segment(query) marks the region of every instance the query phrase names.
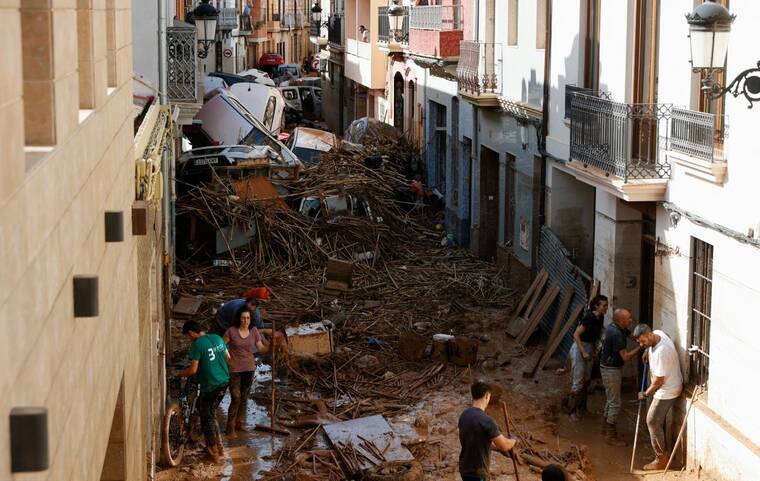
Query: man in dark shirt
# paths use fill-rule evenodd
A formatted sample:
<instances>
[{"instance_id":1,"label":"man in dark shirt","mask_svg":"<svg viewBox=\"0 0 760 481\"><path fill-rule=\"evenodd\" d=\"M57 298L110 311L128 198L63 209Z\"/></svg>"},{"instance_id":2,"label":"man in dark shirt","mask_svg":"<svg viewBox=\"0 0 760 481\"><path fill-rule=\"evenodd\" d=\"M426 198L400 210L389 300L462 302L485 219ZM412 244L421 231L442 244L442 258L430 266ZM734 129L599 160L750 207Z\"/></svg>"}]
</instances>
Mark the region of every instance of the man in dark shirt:
<instances>
[{"instance_id":1,"label":"man in dark shirt","mask_svg":"<svg viewBox=\"0 0 760 481\"><path fill-rule=\"evenodd\" d=\"M625 362L635 357L640 350L639 346L630 351L626 351L627 339L630 335L629 329L633 321L630 311L626 309L616 309L613 314L613 322L605 329L604 340L600 357L600 369L606 396L606 403L604 407L604 417L602 430L607 444L615 446L624 446L628 443L618 438L616 427L617 419L621 405L621 394L622 368Z\"/></svg>"},{"instance_id":2,"label":"man in dark shirt","mask_svg":"<svg viewBox=\"0 0 760 481\"><path fill-rule=\"evenodd\" d=\"M459 471L463 481L486 481L490 478L489 469L491 447L505 455L509 455L509 451L515 446L517 440L505 437L501 434L495 421L484 412L491 398L491 390L489 385L482 381L477 381L471 385L472 406L464 411L460 416L458 425L461 448L459 460Z\"/></svg>"},{"instance_id":3,"label":"man in dark shirt","mask_svg":"<svg viewBox=\"0 0 760 481\"><path fill-rule=\"evenodd\" d=\"M227 301L218 308L215 319L215 325L212 333L223 336L226 331L235 324L240 310L244 306L251 310L253 314L252 324L261 332L263 328L263 321L260 307L258 306L259 300L255 298L241 298ZM266 335L271 334L271 330L267 330Z\"/></svg>"},{"instance_id":4,"label":"man in dark shirt","mask_svg":"<svg viewBox=\"0 0 760 481\"><path fill-rule=\"evenodd\" d=\"M608 298L602 295L598 295L592 299L587 312L574 332L574 343L570 351L572 379L571 391L568 402L568 409L571 422L576 422L581 411L585 410L585 401L588 385L591 379L593 363L593 358L596 353L596 345L602 332L604 318L608 310Z\"/></svg>"}]
</instances>

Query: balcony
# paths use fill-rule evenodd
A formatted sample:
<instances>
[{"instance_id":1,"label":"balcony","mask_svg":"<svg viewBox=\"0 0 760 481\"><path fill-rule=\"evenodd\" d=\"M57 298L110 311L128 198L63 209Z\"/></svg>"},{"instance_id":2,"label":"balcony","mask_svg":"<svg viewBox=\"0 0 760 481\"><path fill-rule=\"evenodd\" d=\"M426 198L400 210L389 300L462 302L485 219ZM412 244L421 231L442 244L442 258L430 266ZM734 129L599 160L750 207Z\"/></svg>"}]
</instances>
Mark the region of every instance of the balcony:
<instances>
[{"instance_id":1,"label":"balcony","mask_svg":"<svg viewBox=\"0 0 760 481\"><path fill-rule=\"evenodd\" d=\"M378 7L378 42L382 48L392 52L400 52L408 46L409 42L409 7L404 7L404 13L402 19L402 29L393 39L390 29L390 20L388 14L388 6Z\"/></svg>"},{"instance_id":2,"label":"balcony","mask_svg":"<svg viewBox=\"0 0 760 481\"><path fill-rule=\"evenodd\" d=\"M266 5L257 2L251 9L250 12L251 31L248 38L248 42L263 42L268 41L268 37L267 18L268 18Z\"/></svg>"},{"instance_id":3,"label":"balcony","mask_svg":"<svg viewBox=\"0 0 760 481\"><path fill-rule=\"evenodd\" d=\"M167 29L168 46L167 91L168 98L173 104L180 105L180 116L178 123L182 124L190 122L202 104L203 98L203 88L200 78L196 50L197 43L196 30L194 26L183 22L175 21L175 25Z\"/></svg>"},{"instance_id":4,"label":"balcony","mask_svg":"<svg viewBox=\"0 0 760 481\"><path fill-rule=\"evenodd\" d=\"M249 35L253 30L251 18L249 15L239 15L239 33L242 35Z\"/></svg>"},{"instance_id":5,"label":"balcony","mask_svg":"<svg viewBox=\"0 0 760 481\"><path fill-rule=\"evenodd\" d=\"M688 110L680 108L673 108L670 123L670 141L668 147L668 155L670 160L686 168L686 172L698 178L721 184L725 181L727 170L727 163L724 158L723 144L728 131L726 116Z\"/></svg>"},{"instance_id":6,"label":"balcony","mask_svg":"<svg viewBox=\"0 0 760 481\"><path fill-rule=\"evenodd\" d=\"M295 28L296 22L295 16L296 18L295 12L291 11L286 12L280 14L280 28L289 30Z\"/></svg>"},{"instance_id":7,"label":"balcony","mask_svg":"<svg viewBox=\"0 0 760 481\"><path fill-rule=\"evenodd\" d=\"M460 43L463 37L462 5L432 5L430 6L415 6L411 8L410 14L409 51L422 56L440 59L456 59L460 54Z\"/></svg>"},{"instance_id":8,"label":"balcony","mask_svg":"<svg viewBox=\"0 0 760 481\"><path fill-rule=\"evenodd\" d=\"M570 95L570 168L574 170L576 177L585 182L608 191L627 201L663 201L671 168L665 151L669 146L670 124L673 108L668 104L631 104L615 102L607 99L575 92Z\"/></svg>"},{"instance_id":9,"label":"balcony","mask_svg":"<svg viewBox=\"0 0 760 481\"><path fill-rule=\"evenodd\" d=\"M217 29L221 32L226 32L231 31L238 28L238 13L236 8L220 8L219 11L219 15L217 25Z\"/></svg>"},{"instance_id":10,"label":"balcony","mask_svg":"<svg viewBox=\"0 0 760 481\"><path fill-rule=\"evenodd\" d=\"M480 107L500 107L499 99L502 89L502 64L503 60L501 44L470 41L461 41L460 46L460 55L456 73L459 93L464 99Z\"/></svg>"},{"instance_id":11,"label":"balcony","mask_svg":"<svg viewBox=\"0 0 760 481\"><path fill-rule=\"evenodd\" d=\"M342 27L343 23L343 19L341 14L334 14L329 17L327 29L328 29L328 41L331 46L343 48L343 32Z\"/></svg>"},{"instance_id":12,"label":"balcony","mask_svg":"<svg viewBox=\"0 0 760 481\"><path fill-rule=\"evenodd\" d=\"M354 38L347 38L346 43L344 71L346 77L363 86L369 89L380 89L385 87L386 79L385 61L386 57L374 43L364 42Z\"/></svg>"}]
</instances>

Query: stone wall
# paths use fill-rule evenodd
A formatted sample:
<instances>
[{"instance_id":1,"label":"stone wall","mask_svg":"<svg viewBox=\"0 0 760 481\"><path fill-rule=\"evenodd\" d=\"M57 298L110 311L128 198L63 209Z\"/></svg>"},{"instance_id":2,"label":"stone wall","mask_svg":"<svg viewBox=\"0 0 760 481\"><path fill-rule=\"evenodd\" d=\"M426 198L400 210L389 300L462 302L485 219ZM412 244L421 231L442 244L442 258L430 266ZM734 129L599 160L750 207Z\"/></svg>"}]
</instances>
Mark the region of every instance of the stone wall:
<instances>
[{"instance_id":1,"label":"stone wall","mask_svg":"<svg viewBox=\"0 0 760 481\"><path fill-rule=\"evenodd\" d=\"M48 409L50 466L48 471L14 476L10 479L102 479L145 480L145 412L142 364L147 358L140 346L136 240L131 234L131 208L134 198L134 179L131 22L128 0L48 2L12 1L0 3L0 18L5 26L2 35L6 52L0 71L0 154L3 172L0 183L0 313L5 341L0 349L0 473L10 473L9 411L16 406L44 406ZM72 277L76 275L99 276L99 317L74 318ZM104 211L124 211L125 241L106 244L104 240ZM91 82L92 108L81 110L79 80ZM80 58L80 40L93 46L86 58ZM114 441L108 453L117 459L104 466L110 438ZM78 29L84 19L90 22L91 29ZM115 418L123 433L111 430ZM92 77L80 76L92 66Z\"/></svg>"}]
</instances>

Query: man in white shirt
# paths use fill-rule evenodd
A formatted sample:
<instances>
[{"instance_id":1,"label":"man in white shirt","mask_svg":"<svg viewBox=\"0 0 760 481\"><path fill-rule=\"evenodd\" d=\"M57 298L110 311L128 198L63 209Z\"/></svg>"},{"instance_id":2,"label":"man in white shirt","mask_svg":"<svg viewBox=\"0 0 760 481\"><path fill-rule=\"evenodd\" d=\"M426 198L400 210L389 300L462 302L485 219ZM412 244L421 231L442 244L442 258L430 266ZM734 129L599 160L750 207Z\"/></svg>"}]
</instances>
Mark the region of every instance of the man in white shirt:
<instances>
[{"instance_id":1,"label":"man in white shirt","mask_svg":"<svg viewBox=\"0 0 760 481\"><path fill-rule=\"evenodd\" d=\"M647 424L655 457L654 461L644 466L643 470L661 470L666 468L668 456L664 430L664 425L667 414L681 394L683 381L678 355L672 340L661 330L652 331L650 327L644 324L638 324L634 330L633 337L638 342L642 349L647 349L645 355L649 363L652 383L645 391L638 394L640 401L652 395L653 399L647 413Z\"/></svg>"}]
</instances>

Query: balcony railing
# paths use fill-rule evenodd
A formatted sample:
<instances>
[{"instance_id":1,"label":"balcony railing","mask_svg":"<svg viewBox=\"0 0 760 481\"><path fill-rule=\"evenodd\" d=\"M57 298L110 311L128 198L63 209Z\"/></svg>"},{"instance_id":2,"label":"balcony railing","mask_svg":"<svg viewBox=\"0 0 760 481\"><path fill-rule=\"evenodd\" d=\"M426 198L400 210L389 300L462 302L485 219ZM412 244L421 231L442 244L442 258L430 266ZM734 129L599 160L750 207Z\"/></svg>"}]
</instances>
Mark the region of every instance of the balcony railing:
<instances>
[{"instance_id":1,"label":"balcony railing","mask_svg":"<svg viewBox=\"0 0 760 481\"><path fill-rule=\"evenodd\" d=\"M185 103L194 103L199 101L198 94L198 86L199 80L196 50L197 41L196 30L193 25L185 24L181 26L175 26L167 28L168 48L168 73L167 93L169 98L172 102Z\"/></svg>"},{"instance_id":2,"label":"balcony railing","mask_svg":"<svg viewBox=\"0 0 760 481\"><path fill-rule=\"evenodd\" d=\"M295 12L287 12L281 13L280 18L280 28L287 29L291 29L295 27Z\"/></svg>"},{"instance_id":3,"label":"balcony railing","mask_svg":"<svg viewBox=\"0 0 760 481\"><path fill-rule=\"evenodd\" d=\"M463 26L461 5L433 5L429 6L415 6L411 8L410 19L410 28L423 30L448 31L462 30Z\"/></svg>"},{"instance_id":4,"label":"balcony railing","mask_svg":"<svg viewBox=\"0 0 760 481\"><path fill-rule=\"evenodd\" d=\"M669 150L711 163L723 159L723 146L727 129L726 116L718 116L713 114L693 111L680 108L673 108L670 129L670 141Z\"/></svg>"},{"instance_id":5,"label":"balcony railing","mask_svg":"<svg viewBox=\"0 0 760 481\"><path fill-rule=\"evenodd\" d=\"M565 119L569 120L571 115L571 106L573 95L579 93L581 94L599 97L611 100L610 92L601 91L567 84L565 87Z\"/></svg>"},{"instance_id":6,"label":"balcony railing","mask_svg":"<svg viewBox=\"0 0 760 481\"><path fill-rule=\"evenodd\" d=\"M457 78L459 91L473 96L492 95L500 94L502 81L501 75L502 67L502 44L471 41L461 41L460 46L460 56L457 68Z\"/></svg>"},{"instance_id":7,"label":"balcony railing","mask_svg":"<svg viewBox=\"0 0 760 481\"><path fill-rule=\"evenodd\" d=\"M612 174L627 182L631 179L666 179L670 177L671 167L664 152L669 144L669 124L673 109L670 104L631 104L621 103L589 95L574 92L571 99L571 122L570 155L571 159L600 169L608 174Z\"/></svg>"},{"instance_id":8,"label":"balcony railing","mask_svg":"<svg viewBox=\"0 0 760 481\"><path fill-rule=\"evenodd\" d=\"M219 8L219 14L217 26L218 30L223 31L230 31L238 28L238 13L236 8Z\"/></svg>"},{"instance_id":9,"label":"balcony railing","mask_svg":"<svg viewBox=\"0 0 760 481\"><path fill-rule=\"evenodd\" d=\"M252 32L253 29L252 24L251 17L247 15L240 15L239 20L239 30L242 32Z\"/></svg>"},{"instance_id":10,"label":"balcony railing","mask_svg":"<svg viewBox=\"0 0 760 481\"><path fill-rule=\"evenodd\" d=\"M410 23L409 18L409 7L404 7L404 13L402 17L402 27L401 32L397 33L395 39L391 38L390 23L387 6L378 7L378 42L381 43L387 44L392 41L405 45L408 44Z\"/></svg>"},{"instance_id":11,"label":"balcony railing","mask_svg":"<svg viewBox=\"0 0 760 481\"><path fill-rule=\"evenodd\" d=\"M329 43L338 46L343 46L342 19L342 14L334 14L329 17L328 24L328 39Z\"/></svg>"}]
</instances>

